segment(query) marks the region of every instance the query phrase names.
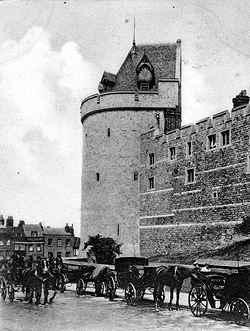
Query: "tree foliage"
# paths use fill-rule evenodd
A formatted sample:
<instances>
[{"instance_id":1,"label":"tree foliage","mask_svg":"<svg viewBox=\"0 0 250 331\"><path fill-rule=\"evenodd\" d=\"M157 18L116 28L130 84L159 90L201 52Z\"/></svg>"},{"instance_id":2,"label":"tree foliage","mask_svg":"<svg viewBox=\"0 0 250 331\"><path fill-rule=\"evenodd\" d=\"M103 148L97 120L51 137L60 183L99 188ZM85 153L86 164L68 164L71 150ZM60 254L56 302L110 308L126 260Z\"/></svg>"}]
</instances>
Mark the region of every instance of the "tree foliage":
<instances>
[{"instance_id":1,"label":"tree foliage","mask_svg":"<svg viewBox=\"0 0 250 331\"><path fill-rule=\"evenodd\" d=\"M121 254L121 244L117 243L113 238L107 237L103 237L99 234L98 234L94 236L89 236L89 237L88 241L84 243L84 250L89 247L90 247L89 254L90 255L94 254L96 261L96 263L107 264L113 264L116 257L116 256Z\"/></svg>"}]
</instances>

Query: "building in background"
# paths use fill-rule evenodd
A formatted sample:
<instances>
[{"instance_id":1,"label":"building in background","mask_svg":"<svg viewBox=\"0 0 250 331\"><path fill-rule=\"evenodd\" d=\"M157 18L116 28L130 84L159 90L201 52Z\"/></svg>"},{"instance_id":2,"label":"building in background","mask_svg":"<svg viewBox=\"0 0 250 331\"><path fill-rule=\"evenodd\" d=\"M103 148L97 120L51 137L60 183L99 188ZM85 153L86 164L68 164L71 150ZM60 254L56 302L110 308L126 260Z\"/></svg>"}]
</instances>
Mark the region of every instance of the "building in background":
<instances>
[{"instance_id":1,"label":"building in background","mask_svg":"<svg viewBox=\"0 0 250 331\"><path fill-rule=\"evenodd\" d=\"M64 228L44 227L42 223L32 224L27 224L23 221L19 221L18 225L14 227L14 221L12 216L10 216L5 220L3 216L0 215L0 259L4 259L11 256L15 253L17 253L23 256L32 256L36 260L39 256L48 258L49 254L55 257L59 256L66 257L75 256L78 254L80 242L80 238L74 236L74 230L73 225L69 226L67 223Z\"/></svg>"},{"instance_id":2,"label":"building in background","mask_svg":"<svg viewBox=\"0 0 250 331\"><path fill-rule=\"evenodd\" d=\"M44 256L47 257L51 255L54 257L60 256L61 257L69 257L74 256L74 249L75 243L74 230L73 225L71 226L70 227L67 223L64 228L44 227L43 231L44 243Z\"/></svg>"},{"instance_id":3,"label":"building in background","mask_svg":"<svg viewBox=\"0 0 250 331\"><path fill-rule=\"evenodd\" d=\"M32 256L36 260L38 256L43 257L44 255L44 246L43 227L41 223L35 224L25 224L25 222L24 221L20 221L18 227L17 226L18 231L18 235L16 236L15 243L15 251L24 256Z\"/></svg>"},{"instance_id":4,"label":"building in background","mask_svg":"<svg viewBox=\"0 0 250 331\"><path fill-rule=\"evenodd\" d=\"M15 234L14 221L12 216L8 216L6 220L4 219L3 215L0 215L0 260L4 259L11 256L13 254L14 250Z\"/></svg>"}]
</instances>

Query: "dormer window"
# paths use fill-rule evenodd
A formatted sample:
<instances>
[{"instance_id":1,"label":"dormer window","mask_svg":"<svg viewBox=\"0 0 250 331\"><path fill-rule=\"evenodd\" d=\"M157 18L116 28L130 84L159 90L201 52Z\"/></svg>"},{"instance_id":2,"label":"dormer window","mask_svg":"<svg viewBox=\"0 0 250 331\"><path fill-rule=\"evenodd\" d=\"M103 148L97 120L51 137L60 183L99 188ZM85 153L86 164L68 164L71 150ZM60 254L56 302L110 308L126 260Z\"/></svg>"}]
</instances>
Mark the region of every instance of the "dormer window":
<instances>
[{"instance_id":1,"label":"dormer window","mask_svg":"<svg viewBox=\"0 0 250 331\"><path fill-rule=\"evenodd\" d=\"M147 91L151 89L154 85L154 70L149 60L145 54L144 55L142 59L138 65L136 70L137 74L137 85L139 89L143 91Z\"/></svg>"}]
</instances>

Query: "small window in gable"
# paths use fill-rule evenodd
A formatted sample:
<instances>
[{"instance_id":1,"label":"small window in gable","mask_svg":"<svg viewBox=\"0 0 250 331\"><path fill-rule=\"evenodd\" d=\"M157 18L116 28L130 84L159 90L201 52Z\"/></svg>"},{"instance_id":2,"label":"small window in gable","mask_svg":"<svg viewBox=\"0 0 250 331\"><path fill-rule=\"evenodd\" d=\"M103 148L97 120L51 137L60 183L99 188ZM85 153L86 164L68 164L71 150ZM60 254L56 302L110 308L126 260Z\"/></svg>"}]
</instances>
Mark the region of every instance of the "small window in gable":
<instances>
[{"instance_id":1,"label":"small window in gable","mask_svg":"<svg viewBox=\"0 0 250 331\"><path fill-rule=\"evenodd\" d=\"M136 69L137 77L137 85L140 90L145 91L152 89L155 83L154 71L153 67L150 62L146 54L144 54L141 60Z\"/></svg>"}]
</instances>

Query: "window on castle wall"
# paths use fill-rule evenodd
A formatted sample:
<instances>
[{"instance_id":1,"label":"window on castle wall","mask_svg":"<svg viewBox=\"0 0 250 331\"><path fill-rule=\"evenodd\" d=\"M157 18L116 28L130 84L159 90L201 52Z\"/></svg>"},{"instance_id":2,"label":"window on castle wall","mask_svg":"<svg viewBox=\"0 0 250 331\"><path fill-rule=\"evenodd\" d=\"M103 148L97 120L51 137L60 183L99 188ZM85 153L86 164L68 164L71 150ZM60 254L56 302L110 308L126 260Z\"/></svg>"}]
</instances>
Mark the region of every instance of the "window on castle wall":
<instances>
[{"instance_id":1,"label":"window on castle wall","mask_svg":"<svg viewBox=\"0 0 250 331\"><path fill-rule=\"evenodd\" d=\"M247 173L250 173L250 155L247 155Z\"/></svg>"},{"instance_id":2,"label":"window on castle wall","mask_svg":"<svg viewBox=\"0 0 250 331\"><path fill-rule=\"evenodd\" d=\"M191 156L192 154L192 142L187 142L186 150L186 154L187 156Z\"/></svg>"},{"instance_id":3,"label":"window on castle wall","mask_svg":"<svg viewBox=\"0 0 250 331\"><path fill-rule=\"evenodd\" d=\"M110 128L108 128L107 131L107 136L110 137Z\"/></svg>"},{"instance_id":4,"label":"window on castle wall","mask_svg":"<svg viewBox=\"0 0 250 331\"><path fill-rule=\"evenodd\" d=\"M226 130L226 131L221 132L221 144L222 146L226 146L230 144L230 130Z\"/></svg>"},{"instance_id":5,"label":"window on castle wall","mask_svg":"<svg viewBox=\"0 0 250 331\"><path fill-rule=\"evenodd\" d=\"M155 156L154 153L149 153L149 165L154 165L155 160Z\"/></svg>"},{"instance_id":6,"label":"window on castle wall","mask_svg":"<svg viewBox=\"0 0 250 331\"><path fill-rule=\"evenodd\" d=\"M154 177L150 177L149 179L148 177L149 185L149 189L154 189L155 187L155 181Z\"/></svg>"},{"instance_id":7,"label":"window on castle wall","mask_svg":"<svg viewBox=\"0 0 250 331\"><path fill-rule=\"evenodd\" d=\"M96 179L98 183L100 180L100 175L97 171L96 175Z\"/></svg>"},{"instance_id":8,"label":"window on castle wall","mask_svg":"<svg viewBox=\"0 0 250 331\"><path fill-rule=\"evenodd\" d=\"M170 160L175 160L176 158L176 148L175 147L171 147L169 150L170 156Z\"/></svg>"},{"instance_id":9,"label":"window on castle wall","mask_svg":"<svg viewBox=\"0 0 250 331\"><path fill-rule=\"evenodd\" d=\"M214 199L218 199L219 195L219 191L217 190L212 190L212 198Z\"/></svg>"},{"instance_id":10,"label":"window on castle wall","mask_svg":"<svg viewBox=\"0 0 250 331\"><path fill-rule=\"evenodd\" d=\"M208 149L215 149L216 147L216 134L211 134L213 135L209 135L208 138Z\"/></svg>"},{"instance_id":11,"label":"window on castle wall","mask_svg":"<svg viewBox=\"0 0 250 331\"><path fill-rule=\"evenodd\" d=\"M134 181L137 181L138 179L138 172L136 171L134 171Z\"/></svg>"},{"instance_id":12,"label":"window on castle wall","mask_svg":"<svg viewBox=\"0 0 250 331\"><path fill-rule=\"evenodd\" d=\"M195 174L194 169L187 169L186 174L186 182L187 184L192 183L196 182L195 181Z\"/></svg>"},{"instance_id":13,"label":"window on castle wall","mask_svg":"<svg viewBox=\"0 0 250 331\"><path fill-rule=\"evenodd\" d=\"M120 234L120 224L118 222L117 227L117 235L119 238Z\"/></svg>"}]
</instances>

